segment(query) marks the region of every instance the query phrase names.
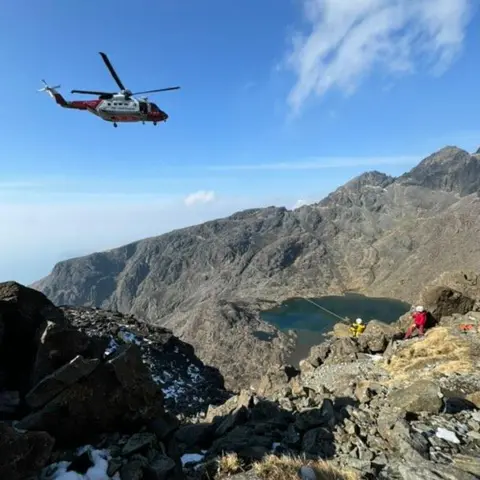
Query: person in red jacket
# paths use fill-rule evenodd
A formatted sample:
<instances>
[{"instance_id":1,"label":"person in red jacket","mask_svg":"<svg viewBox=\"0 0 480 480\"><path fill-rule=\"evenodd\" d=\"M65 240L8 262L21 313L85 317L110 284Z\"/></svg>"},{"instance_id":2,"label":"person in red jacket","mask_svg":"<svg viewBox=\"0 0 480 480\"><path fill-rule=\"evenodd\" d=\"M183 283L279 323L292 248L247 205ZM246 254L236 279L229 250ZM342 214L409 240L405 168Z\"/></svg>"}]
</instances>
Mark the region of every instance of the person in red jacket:
<instances>
[{"instance_id":1,"label":"person in red jacket","mask_svg":"<svg viewBox=\"0 0 480 480\"><path fill-rule=\"evenodd\" d=\"M417 329L419 330L419 336L423 336L425 327L427 320L427 314L425 311L423 306L417 306L415 310L412 315L413 320L413 324L409 327L405 335L404 339L410 338L414 330Z\"/></svg>"}]
</instances>

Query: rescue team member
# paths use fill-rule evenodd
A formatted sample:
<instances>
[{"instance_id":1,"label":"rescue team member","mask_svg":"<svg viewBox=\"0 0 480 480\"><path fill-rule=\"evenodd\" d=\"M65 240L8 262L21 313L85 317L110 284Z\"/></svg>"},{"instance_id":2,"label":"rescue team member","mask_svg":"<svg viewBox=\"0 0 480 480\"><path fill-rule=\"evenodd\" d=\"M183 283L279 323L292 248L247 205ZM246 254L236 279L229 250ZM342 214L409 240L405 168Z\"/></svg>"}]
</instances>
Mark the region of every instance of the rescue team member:
<instances>
[{"instance_id":1,"label":"rescue team member","mask_svg":"<svg viewBox=\"0 0 480 480\"><path fill-rule=\"evenodd\" d=\"M355 322L355 323L350 326L350 332L354 337L358 337L361 333L362 334L366 327L365 326L361 318L357 318Z\"/></svg>"},{"instance_id":2,"label":"rescue team member","mask_svg":"<svg viewBox=\"0 0 480 480\"><path fill-rule=\"evenodd\" d=\"M425 311L423 306L417 306L412 314L413 322L411 326L407 330L404 339L410 338L414 330L418 329L419 333L419 337L424 335L425 326L427 321L427 314Z\"/></svg>"}]
</instances>

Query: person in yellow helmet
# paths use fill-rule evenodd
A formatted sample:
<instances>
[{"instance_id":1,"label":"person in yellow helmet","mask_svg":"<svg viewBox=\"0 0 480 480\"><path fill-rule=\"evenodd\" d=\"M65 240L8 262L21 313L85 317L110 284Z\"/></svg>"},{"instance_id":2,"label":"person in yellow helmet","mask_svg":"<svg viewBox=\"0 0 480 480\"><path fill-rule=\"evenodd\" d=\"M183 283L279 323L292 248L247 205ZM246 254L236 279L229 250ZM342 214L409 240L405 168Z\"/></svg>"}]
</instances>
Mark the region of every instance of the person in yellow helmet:
<instances>
[{"instance_id":1,"label":"person in yellow helmet","mask_svg":"<svg viewBox=\"0 0 480 480\"><path fill-rule=\"evenodd\" d=\"M362 319L361 318L357 318L355 322L350 327L350 332L353 337L357 337L363 333L366 327L363 323Z\"/></svg>"}]
</instances>

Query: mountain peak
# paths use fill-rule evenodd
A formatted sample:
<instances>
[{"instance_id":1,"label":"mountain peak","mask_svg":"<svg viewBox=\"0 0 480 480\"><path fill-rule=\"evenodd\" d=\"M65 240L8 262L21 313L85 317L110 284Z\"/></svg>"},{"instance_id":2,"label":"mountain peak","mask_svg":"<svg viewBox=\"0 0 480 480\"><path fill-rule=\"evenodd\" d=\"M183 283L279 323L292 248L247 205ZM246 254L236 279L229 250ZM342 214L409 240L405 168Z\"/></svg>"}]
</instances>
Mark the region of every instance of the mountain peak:
<instances>
[{"instance_id":1,"label":"mountain peak","mask_svg":"<svg viewBox=\"0 0 480 480\"><path fill-rule=\"evenodd\" d=\"M379 171L373 170L361 174L349 181L345 184L338 188L318 203L319 206L324 207L333 204L350 205L357 202L362 203L362 197L366 194L371 194L373 189L384 188L394 182L394 177L388 175Z\"/></svg>"},{"instance_id":2,"label":"mountain peak","mask_svg":"<svg viewBox=\"0 0 480 480\"><path fill-rule=\"evenodd\" d=\"M463 196L480 191L480 159L475 156L471 155L466 151L455 146L447 146L422 160L417 166L397 179L397 183L408 185L414 185L437 190L457 193Z\"/></svg>"},{"instance_id":3,"label":"mountain peak","mask_svg":"<svg viewBox=\"0 0 480 480\"><path fill-rule=\"evenodd\" d=\"M363 173L355 177L344 185L346 187L358 189L366 186L379 187L383 188L392 182L394 178L384 173L380 172L376 170L372 170Z\"/></svg>"}]
</instances>

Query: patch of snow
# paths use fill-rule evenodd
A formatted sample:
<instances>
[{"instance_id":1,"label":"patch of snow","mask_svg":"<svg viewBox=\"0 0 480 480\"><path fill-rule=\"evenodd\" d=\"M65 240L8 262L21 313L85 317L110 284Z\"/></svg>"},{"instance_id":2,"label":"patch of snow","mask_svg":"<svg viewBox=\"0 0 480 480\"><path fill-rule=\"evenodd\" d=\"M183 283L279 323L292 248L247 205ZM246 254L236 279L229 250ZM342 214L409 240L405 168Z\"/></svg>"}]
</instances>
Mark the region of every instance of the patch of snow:
<instances>
[{"instance_id":1,"label":"patch of snow","mask_svg":"<svg viewBox=\"0 0 480 480\"><path fill-rule=\"evenodd\" d=\"M95 450L92 446L88 445L77 450L77 455L80 455L86 451L90 451L90 455L94 465L91 466L84 475L74 471L67 471L67 469L72 462L64 461L44 467L40 476L40 480L105 480L109 479L114 480L121 480L118 472L112 477L107 476L108 462L110 456L108 451L104 450Z\"/></svg>"},{"instance_id":2,"label":"patch of snow","mask_svg":"<svg viewBox=\"0 0 480 480\"><path fill-rule=\"evenodd\" d=\"M367 356L373 360L375 362L379 361L383 359L383 355L377 354L367 354Z\"/></svg>"},{"instance_id":3,"label":"patch of snow","mask_svg":"<svg viewBox=\"0 0 480 480\"><path fill-rule=\"evenodd\" d=\"M109 344L104 353L106 356L110 355L114 352L116 351L119 346L119 344L112 338L111 337Z\"/></svg>"},{"instance_id":4,"label":"patch of snow","mask_svg":"<svg viewBox=\"0 0 480 480\"><path fill-rule=\"evenodd\" d=\"M202 381L203 379L200 373L200 371L198 367L193 364L189 364L187 371L187 372L193 383L198 383Z\"/></svg>"},{"instance_id":5,"label":"patch of snow","mask_svg":"<svg viewBox=\"0 0 480 480\"><path fill-rule=\"evenodd\" d=\"M131 332L127 330L122 329L118 334L119 337L123 340L128 343L134 343L139 346L143 343L136 335Z\"/></svg>"},{"instance_id":6,"label":"patch of snow","mask_svg":"<svg viewBox=\"0 0 480 480\"><path fill-rule=\"evenodd\" d=\"M170 386L162 389L162 390L164 394L165 398L178 398L184 395L185 393L185 387L186 387L185 383L181 380L174 380Z\"/></svg>"},{"instance_id":7,"label":"patch of snow","mask_svg":"<svg viewBox=\"0 0 480 480\"><path fill-rule=\"evenodd\" d=\"M194 454L190 454L186 453L188 454L184 454L181 458L182 465L184 466L189 463L198 463L202 461L206 455L202 454L198 454L192 453Z\"/></svg>"},{"instance_id":8,"label":"patch of snow","mask_svg":"<svg viewBox=\"0 0 480 480\"><path fill-rule=\"evenodd\" d=\"M451 443L459 444L460 442L455 433L451 431L441 427L438 427L436 432L436 436Z\"/></svg>"}]
</instances>

